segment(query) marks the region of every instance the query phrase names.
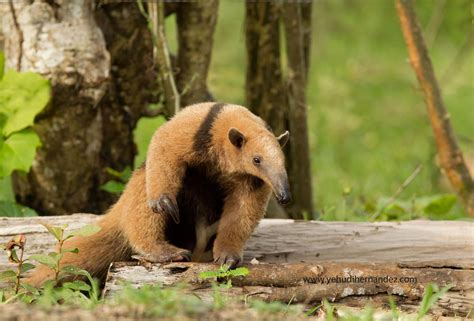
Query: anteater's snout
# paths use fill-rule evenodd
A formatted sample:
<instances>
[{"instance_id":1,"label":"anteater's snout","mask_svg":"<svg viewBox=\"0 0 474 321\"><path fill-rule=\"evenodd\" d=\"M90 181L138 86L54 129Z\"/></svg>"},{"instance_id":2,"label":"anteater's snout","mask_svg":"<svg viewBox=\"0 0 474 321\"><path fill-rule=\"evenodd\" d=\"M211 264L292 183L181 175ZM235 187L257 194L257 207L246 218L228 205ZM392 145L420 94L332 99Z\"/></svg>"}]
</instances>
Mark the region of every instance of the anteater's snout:
<instances>
[{"instance_id":1,"label":"anteater's snout","mask_svg":"<svg viewBox=\"0 0 474 321\"><path fill-rule=\"evenodd\" d=\"M287 177L286 178L286 174L283 180L282 178L282 182L279 187L275 192L275 196L277 200L280 204L286 205L292 201L292 197Z\"/></svg>"},{"instance_id":2,"label":"anteater's snout","mask_svg":"<svg viewBox=\"0 0 474 321\"><path fill-rule=\"evenodd\" d=\"M279 203L284 205L289 204L292 200L291 191L290 193L289 189L281 192L276 195L277 200Z\"/></svg>"}]
</instances>

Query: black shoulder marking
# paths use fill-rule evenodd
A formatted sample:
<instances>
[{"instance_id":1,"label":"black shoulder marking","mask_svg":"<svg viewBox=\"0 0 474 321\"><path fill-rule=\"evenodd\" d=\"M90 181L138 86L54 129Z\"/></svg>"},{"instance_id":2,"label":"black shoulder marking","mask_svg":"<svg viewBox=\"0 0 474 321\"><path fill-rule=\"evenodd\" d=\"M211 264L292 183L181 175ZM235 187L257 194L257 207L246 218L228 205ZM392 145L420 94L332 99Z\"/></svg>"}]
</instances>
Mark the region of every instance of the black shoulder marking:
<instances>
[{"instance_id":1,"label":"black shoulder marking","mask_svg":"<svg viewBox=\"0 0 474 321\"><path fill-rule=\"evenodd\" d=\"M222 109L226 105L223 103L215 103L210 109L208 113L195 134L193 148L196 151L203 151L207 150L210 146L212 137L211 129L215 121Z\"/></svg>"},{"instance_id":2,"label":"black shoulder marking","mask_svg":"<svg viewBox=\"0 0 474 321\"><path fill-rule=\"evenodd\" d=\"M253 191L260 189L264 184L264 181L259 178L254 176L250 176L249 181L252 192Z\"/></svg>"}]
</instances>

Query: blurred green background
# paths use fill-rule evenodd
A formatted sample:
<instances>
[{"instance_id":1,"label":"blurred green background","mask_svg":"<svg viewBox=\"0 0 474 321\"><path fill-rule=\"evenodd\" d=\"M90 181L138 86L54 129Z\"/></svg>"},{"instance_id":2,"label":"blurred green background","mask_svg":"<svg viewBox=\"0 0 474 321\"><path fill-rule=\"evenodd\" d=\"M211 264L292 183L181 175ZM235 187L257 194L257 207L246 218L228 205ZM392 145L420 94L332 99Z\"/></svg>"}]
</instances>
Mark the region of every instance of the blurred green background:
<instances>
[{"instance_id":1,"label":"blurred green background","mask_svg":"<svg viewBox=\"0 0 474 321\"><path fill-rule=\"evenodd\" d=\"M422 95L408 60L393 1L366 0L336 1L315 1L313 8L313 26L312 55L308 90L309 122L315 204L322 220L366 220L372 217L412 172L418 164L423 164L423 170L379 219L407 219L421 217L437 219L455 219L465 217L465 213L452 195L448 183L444 181L436 163L436 150ZM417 1L417 13L425 33L432 60L457 137L469 163L474 164L474 56L472 48L472 1L427 1ZM224 0L220 5L209 79L210 88L218 101L246 104L244 89L246 66L244 23L244 2ZM163 120L158 118L141 120L134 134L140 151L136 164L141 164L150 136ZM176 49L175 20L168 18L166 29L170 48L174 53ZM427 206L436 210L427 211Z\"/></svg>"}]
</instances>

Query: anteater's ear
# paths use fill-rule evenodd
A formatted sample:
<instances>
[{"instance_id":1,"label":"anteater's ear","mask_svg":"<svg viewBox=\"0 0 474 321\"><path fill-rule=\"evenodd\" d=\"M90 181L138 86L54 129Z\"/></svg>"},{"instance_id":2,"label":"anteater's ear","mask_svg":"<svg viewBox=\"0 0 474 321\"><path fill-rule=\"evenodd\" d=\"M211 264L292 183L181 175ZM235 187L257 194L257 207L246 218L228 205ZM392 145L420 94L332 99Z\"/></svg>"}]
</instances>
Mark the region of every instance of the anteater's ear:
<instances>
[{"instance_id":1,"label":"anteater's ear","mask_svg":"<svg viewBox=\"0 0 474 321\"><path fill-rule=\"evenodd\" d=\"M284 147L288 141L289 139L289 133L290 135L289 131L285 131L284 133L277 137L277 139L279 143L282 146L280 147Z\"/></svg>"},{"instance_id":2,"label":"anteater's ear","mask_svg":"<svg viewBox=\"0 0 474 321\"><path fill-rule=\"evenodd\" d=\"M228 133L228 137L231 143L235 146L240 149L243 145L245 141L245 137L244 136L238 129L234 128L230 128Z\"/></svg>"}]
</instances>

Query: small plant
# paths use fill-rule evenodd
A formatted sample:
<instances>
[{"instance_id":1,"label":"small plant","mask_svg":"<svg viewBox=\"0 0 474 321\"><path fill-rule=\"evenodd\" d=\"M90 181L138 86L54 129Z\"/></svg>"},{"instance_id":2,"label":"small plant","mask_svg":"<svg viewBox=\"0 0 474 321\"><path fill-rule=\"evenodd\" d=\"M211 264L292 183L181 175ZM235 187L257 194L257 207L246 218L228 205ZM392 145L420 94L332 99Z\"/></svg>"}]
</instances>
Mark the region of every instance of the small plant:
<instances>
[{"instance_id":1,"label":"small plant","mask_svg":"<svg viewBox=\"0 0 474 321\"><path fill-rule=\"evenodd\" d=\"M228 288L232 287L231 279L235 277L244 277L249 274L249 270L245 267L241 267L234 269L230 269L229 266L224 264L220 266L220 268L216 271L204 271L199 274L199 278L205 280L209 279L220 280L225 280Z\"/></svg>"},{"instance_id":2,"label":"small plant","mask_svg":"<svg viewBox=\"0 0 474 321\"><path fill-rule=\"evenodd\" d=\"M65 253L75 253L77 254L79 250L76 248L64 248L64 242L69 239L75 236L80 236L85 237L90 236L98 232L100 228L94 225L87 225L75 232L64 235L65 230L69 225L58 226L60 227L54 226L44 223L43 226L47 229L49 233L55 237L58 243L57 252L51 252L46 255L44 254L36 254L29 257L43 265L45 265L51 269L55 272L55 277L54 279L55 285L58 285L60 280L60 273L63 272L70 274L75 274L76 271L72 269L64 271L61 267L61 261Z\"/></svg>"},{"instance_id":3,"label":"small plant","mask_svg":"<svg viewBox=\"0 0 474 321\"><path fill-rule=\"evenodd\" d=\"M23 258L25 250L26 239L24 235L20 235L16 236L6 245L5 250L10 262L17 264L16 270L8 270L0 274L0 279L15 280L15 284L12 295L7 299L8 293L0 293L1 302L7 303L12 302L18 299L29 304L34 301L45 306L51 306L59 302L66 303L82 303L88 306L94 305L99 302L100 291L98 282L92 278L90 274L86 271L73 266L62 266L61 262L65 253L78 253L78 248L64 248L64 242L74 236L81 236L86 237L98 232L99 227L92 225L87 225L77 231L65 235L65 230L68 225L60 226L54 226L47 224L43 224L50 234L54 236L58 242L57 251L46 254L35 254L26 259ZM36 261L41 265L46 266L54 271L54 279L46 282L41 288L35 288L27 284L22 283L21 279L24 273L36 267L29 262L30 259ZM62 276L66 274L79 276L87 279L89 284L81 280L75 280L68 282L62 282Z\"/></svg>"},{"instance_id":4,"label":"small plant","mask_svg":"<svg viewBox=\"0 0 474 321\"><path fill-rule=\"evenodd\" d=\"M15 279L14 295L18 295L20 290L20 281L23 274L35 267L33 264L26 262L28 259L23 259L26 241L26 237L23 235L18 235L13 238L6 244L5 249L9 262L17 264L16 270L6 270L0 274L0 279L8 280ZM20 254L17 254L17 250L19 250Z\"/></svg>"},{"instance_id":5,"label":"small plant","mask_svg":"<svg viewBox=\"0 0 474 321\"><path fill-rule=\"evenodd\" d=\"M33 162L37 149L41 144L39 137L33 129L34 119L47 105L50 99L50 85L47 79L38 74L31 72L17 72L11 69L4 73L4 61L3 54L0 54L0 196L0 216L31 216L36 214L33 210L17 204L13 195L10 177L13 171L28 172Z\"/></svg>"},{"instance_id":6,"label":"small plant","mask_svg":"<svg viewBox=\"0 0 474 321\"><path fill-rule=\"evenodd\" d=\"M422 300L418 312L416 320L421 320L429 311L433 305L453 287L453 285L448 285L440 289L436 284L431 283L426 286Z\"/></svg>"},{"instance_id":7,"label":"small plant","mask_svg":"<svg viewBox=\"0 0 474 321\"><path fill-rule=\"evenodd\" d=\"M126 183L127 183L131 176L132 172L131 168L127 166L124 170L120 172L108 167L109 168L106 168L107 173L111 175L115 179L110 180L101 186L100 188L105 191L109 193L116 194L120 194L125 188Z\"/></svg>"}]
</instances>

